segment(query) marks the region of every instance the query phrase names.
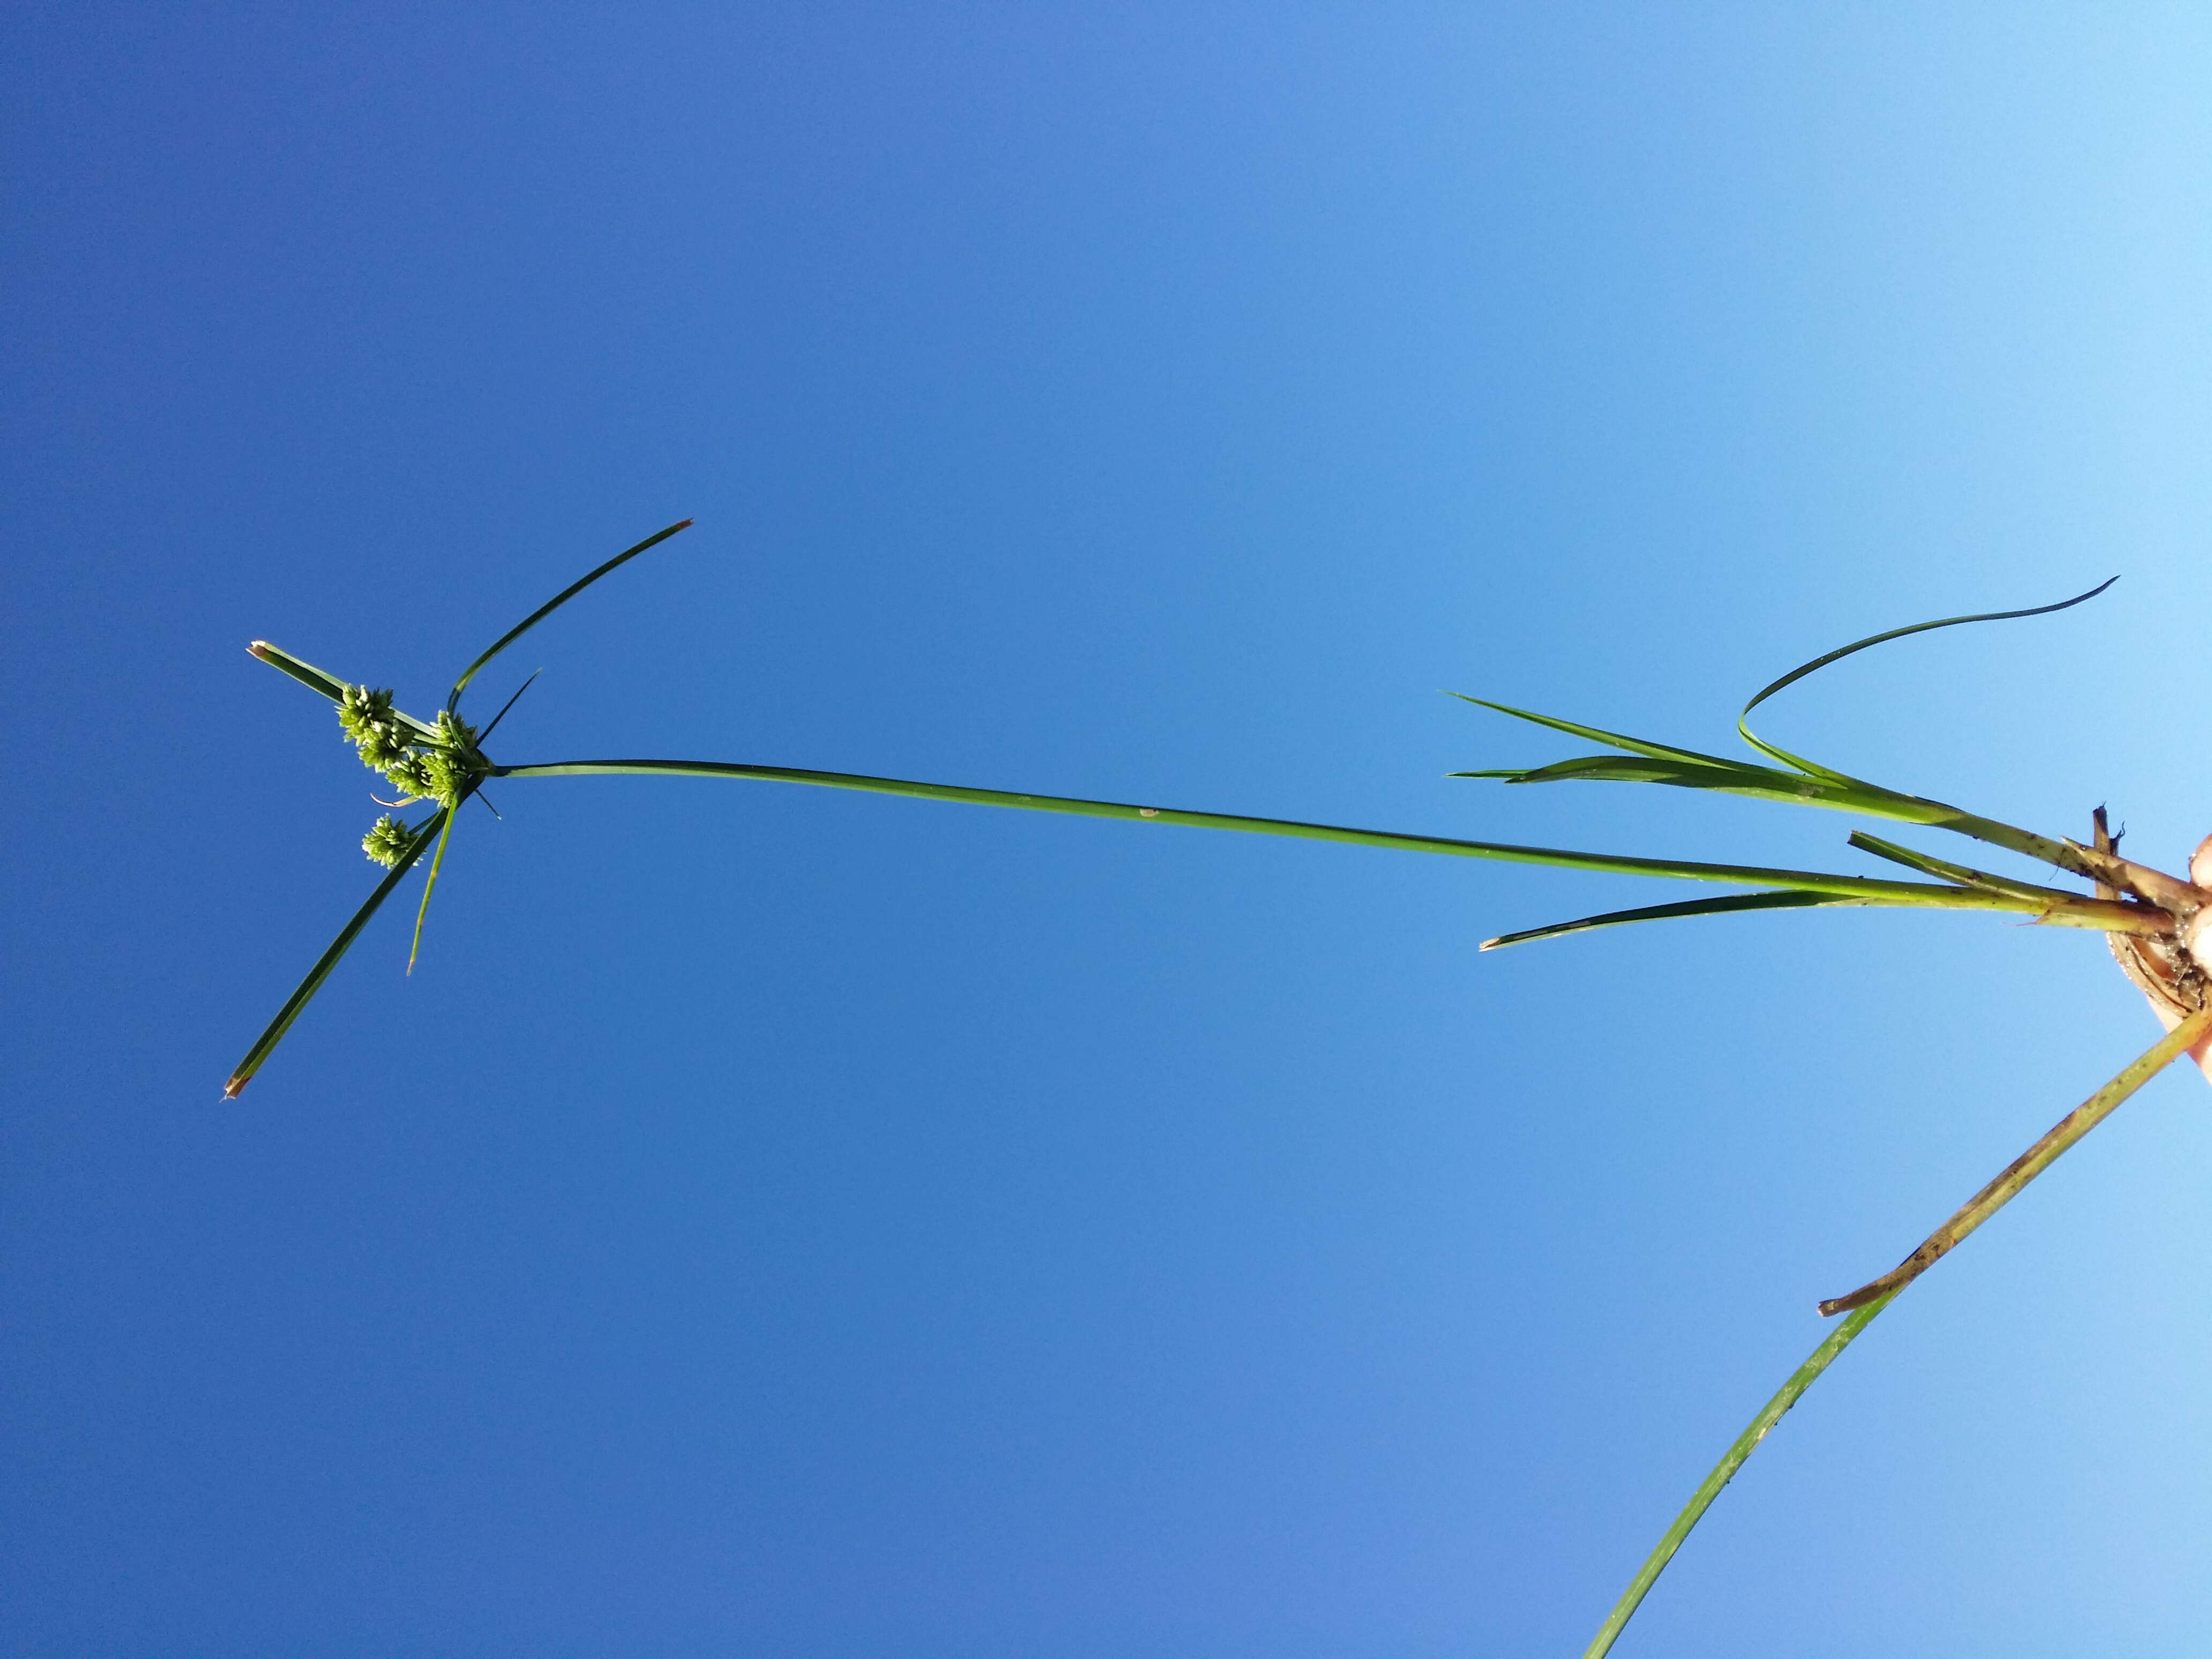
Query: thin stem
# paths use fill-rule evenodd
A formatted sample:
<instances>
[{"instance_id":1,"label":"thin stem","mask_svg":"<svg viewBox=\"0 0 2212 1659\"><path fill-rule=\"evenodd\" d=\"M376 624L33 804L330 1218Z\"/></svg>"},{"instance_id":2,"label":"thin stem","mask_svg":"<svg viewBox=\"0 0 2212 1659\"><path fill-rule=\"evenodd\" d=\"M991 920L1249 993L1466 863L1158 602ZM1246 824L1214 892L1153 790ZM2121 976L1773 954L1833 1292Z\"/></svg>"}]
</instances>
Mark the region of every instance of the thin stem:
<instances>
[{"instance_id":1,"label":"thin stem","mask_svg":"<svg viewBox=\"0 0 2212 1659\"><path fill-rule=\"evenodd\" d=\"M2049 1131L1956 1212L1896 1268L1847 1295L1820 1303L1822 1315L1832 1316L1889 1297L1910 1283L1987 1220L2153 1077L2212 1032L2212 1007L2193 1013Z\"/></svg>"},{"instance_id":2,"label":"thin stem","mask_svg":"<svg viewBox=\"0 0 2212 1659\"><path fill-rule=\"evenodd\" d=\"M1858 1309L1833 1330L1764 1407L1702 1482L1634 1576L1587 1649L1583 1659L1603 1659L1648 1592L1717 1496L1767 1434L1850 1342L1889 1304L1897 1292L1891 1291Z\"/></svg>"},{"instance_id":3,"label":"thin stem","mask_svg":"<svg viewBox=\"0 0 2212 1659\"><path fill-rule=\"evenodd\" d=\"M1828 894L1872 904L2026 914L2041 923L2146 934L2171 930L2171 920L2134 907L2084 897L2051 903L2001 891L1797 871L1587 853L1355 829L1309 823L921 782L871 775L745 764L659 759L611 759L493 767L488 776L510 777L643 775L690 776L777 781L1015 809L1197 827L1605 872L1673 878Z\"/></svg>"}]
</instances>

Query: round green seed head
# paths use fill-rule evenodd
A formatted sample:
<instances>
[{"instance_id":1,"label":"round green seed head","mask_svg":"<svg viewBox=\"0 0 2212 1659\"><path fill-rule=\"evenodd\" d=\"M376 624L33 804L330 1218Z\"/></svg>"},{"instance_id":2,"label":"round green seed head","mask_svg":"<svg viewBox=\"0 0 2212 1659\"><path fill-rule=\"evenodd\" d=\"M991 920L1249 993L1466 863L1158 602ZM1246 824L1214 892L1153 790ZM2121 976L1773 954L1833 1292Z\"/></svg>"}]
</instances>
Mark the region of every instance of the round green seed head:
<instances>
[{"instance_id":1,"label":"round green seed head","mask_svg":"<svg viewBox=\"0 0 2212 1659\"><path fill-rule=\"evenodd\" d=\"M416 839L415 829L390 814L380 817L362 840L362 845L364 852L371 860L389 868L396 867L411 848Z\"/></svg>"},{"instance_id":2,"label":"round green seed head","mask_svg":"<svg viewBox=\"0 0 2212 1659\"><path fill-rule=\"evenodd\" d=\"M337 714L341 726L349 740L359 744L372 727L392 721L393 692L388 689L372 689L366 686L349 686L338 705Z\"/></svg>"},{"instance_id":3,"label":"round green seed head","mask_svg":"<svg viewBox=\"0 0 2212 1659\"><path fill-rule=\"evenodd\" d=\"M433 779L428 766L426 755L408 753L380 769L386 779L399 793L404 805L408 800L434 799Z\"/></svg>"},{"instance_id":4,"label":"round green seed head","mask_svg":"<svg viewBox=\"0 0 2212 1659\"><path fill-rule=\"evenodd\" d=\"M459 753L470 753L475 750L477 735L477 729L447 710L441 710L437 718L437 746Z\"/></svg>"}]
</instances>

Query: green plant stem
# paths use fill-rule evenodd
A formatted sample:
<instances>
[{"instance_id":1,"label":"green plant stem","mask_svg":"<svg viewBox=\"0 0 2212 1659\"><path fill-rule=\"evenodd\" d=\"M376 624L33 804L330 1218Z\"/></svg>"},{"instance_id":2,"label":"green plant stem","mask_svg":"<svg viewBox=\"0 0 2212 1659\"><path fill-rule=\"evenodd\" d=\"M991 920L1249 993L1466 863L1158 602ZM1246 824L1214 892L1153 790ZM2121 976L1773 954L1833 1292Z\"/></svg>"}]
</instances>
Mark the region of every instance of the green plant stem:
<instances>
[{"instance_id":1,"label":"green plant stem","mask_svg":"<svg viewBox=\"0 0 2212 1659\"><path fill-rule=\"evenodd\" d=\"M2024 914L2040 922L2111 932L2151 933L2171 931L2170 919L2133 905L2083 897L2055 903L2002 891L1790 870L1595 854L1356 829L1301 822L929 783L870 775L736 763L633 758L495 766L488 775L509 778L642 775L776 781L1024 810L1197 827L1605 872L1671 878L1827 894L1869 904Z\"/></svg>"},{"instance_id":2,"label":"green plant stem","mask_svg":"<svg viewBox=\"0 0 2212 1659\"><path fill-rule=\"evenodd\" d=\"M1698 1487L1619 1598L1583 1656L1583 1659L1600 1659L1609 1651L1640 1603L1700 1519L1761 1441L1835 1358L1897 1295L1893 1291L1861 1307L1841 1322L1798 1368L1759 1413Z\"/></svg>"},{"instance_id":3,"label":"green plant stem","mask_svg":"<svg viewBox=\"0 0 2212 1659\"><path fill-rule=\"evenodd\" d=\"M2191 1015L2056 1125L1964 1205L1894 1269L1856 1291L1818 1304L1823 1316L1832 1316L1895 1294L1990 1218L2147 1082L2212 1032L2212 1007Z\"/></svg>"}]
</instances>

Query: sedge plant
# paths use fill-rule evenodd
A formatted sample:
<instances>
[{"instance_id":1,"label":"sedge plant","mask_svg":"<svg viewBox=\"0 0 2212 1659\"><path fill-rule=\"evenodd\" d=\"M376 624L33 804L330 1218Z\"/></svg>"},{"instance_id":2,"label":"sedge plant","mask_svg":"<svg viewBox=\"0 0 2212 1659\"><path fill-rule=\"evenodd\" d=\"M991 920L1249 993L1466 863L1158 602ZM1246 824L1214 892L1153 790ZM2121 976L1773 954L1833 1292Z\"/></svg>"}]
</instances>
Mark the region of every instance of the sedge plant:
<instances>
[{"instance_id":1,"label":"sedge plant","mask_svg":"<svg viewBox=\"0 0 2212 1659\"><path fill-rule=\"evenodd\" d=\"M1943 618L1885 631L1826 653L1762 688L1742 709L1736 726L1758 761L1713 757L1471 696L1464 702L1602 746L1602 751L1530 768L1474 770L1451 775L1520 785L1577 781L1668 786L1824 809L1959 836L2026 858L2088 888L2087 892L1984 871L1855 830L1847 844L1917 876L1918 880L1566 850L757 764L653 757L495 763L483 747L530 683L527 679L480 731L460 716L462 697L480 672L536 624L612 571L687 528L689 519L666 527L589 572L501 635L464 671L430 720L398 709L391 691L342 679L260 640L251 653L332 702L343 737L396 794L362 841L364 853L387 872L286 1000L224 1085L234 1097L252 1080L378 910L426 854L429 860L409 955L411 970L429 903L461 807L492 781L627 775L783 782L1040 811L1322 841L1409 852L1670 878L1745 890L1596 915L1486 939L1483 951L1644 921L1784 908L1887 907L1998 913L2038 925L2102 933L2123 970L2147 998L2166 1032L2018 1157L1891 1270L1818 1306L1838 1322L1731 1444L1641 1565L1585 1651L1585 1659L1607 1654L1644 1596L1717 1495L1767 1434L1836 1358L1906 1288L2160 1071L2186 1053L2212 1071L2212 836L2196 851L2187 877L2173 877L2122 856L2100 806L2086 842L2037 833L1843 773L1782 749L1751 731L1749 714L1773 695L1843 657L1910 635L1968 623L2045 615L2086 602L2112 583L2051 605Z\"/></svg>"}]
</instances>

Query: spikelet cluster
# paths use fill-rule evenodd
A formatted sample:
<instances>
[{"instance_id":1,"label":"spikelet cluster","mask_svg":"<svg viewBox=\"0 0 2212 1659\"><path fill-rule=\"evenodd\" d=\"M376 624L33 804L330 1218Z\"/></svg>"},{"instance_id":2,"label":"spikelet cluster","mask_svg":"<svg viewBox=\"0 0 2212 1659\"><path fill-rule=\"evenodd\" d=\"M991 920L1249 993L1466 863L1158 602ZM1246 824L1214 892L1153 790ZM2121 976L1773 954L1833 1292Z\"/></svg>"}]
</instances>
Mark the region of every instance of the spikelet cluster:
<instances>
[{"instance_id":1,"label":"spikelet cluster","mask_svg":"<svg viewBox=\"0 0 2212 1659\"><path fill-rule=\"evenodd\" d=\"M393 708L392 690L349 686L337 712L346 738L356 745L364 764L380 772L405 758L413 733Z\"/></svg>"},{"instance_id":2,"label":"spikelet cluster","mask_svg":"<svg viewBox=\"0 0 2212 1659\"><path fill-rule=\"evenodd\" d=\"M381 775L399 793L398 805L428 800L451 811L489 770L489 763L477 745L477 729L445 710L439 714L435 726L427 732L397 713L390 690L352 685L339 702L337 714L345 738L356 746L364 765ZM362 846L372 861L394 866L412 846L416 830L387 813L365 836Z\"/></svg>"},{"instance_id":3,"label":"spikelet cluster","mask_svg":"<svg viewBox=\"0 0 2212 1659\"><path fill-rule=\"evenodd\" d=\"M388 868L396 867L411 848L418 833L417 829L388 813L380 817L361 843L364 852L372 861Z\"/></svg>"}]
</instances>

